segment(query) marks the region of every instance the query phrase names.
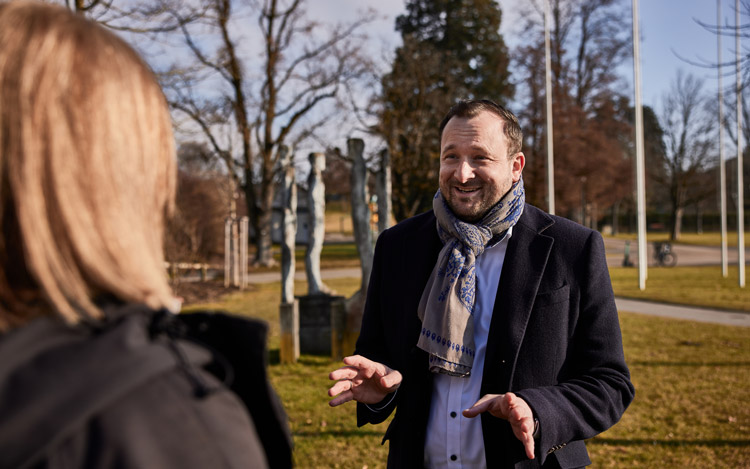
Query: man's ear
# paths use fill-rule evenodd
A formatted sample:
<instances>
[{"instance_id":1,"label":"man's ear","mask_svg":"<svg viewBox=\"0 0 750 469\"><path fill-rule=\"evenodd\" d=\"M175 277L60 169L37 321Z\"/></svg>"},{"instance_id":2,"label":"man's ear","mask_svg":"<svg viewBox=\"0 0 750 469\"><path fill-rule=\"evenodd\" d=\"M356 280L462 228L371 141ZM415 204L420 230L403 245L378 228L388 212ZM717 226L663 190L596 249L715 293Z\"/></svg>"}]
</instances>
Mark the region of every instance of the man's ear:
<instances>
[{"instance_id":1,"label":"man's ear","mask_svg":"<svg viewBox=\"0 0 750 469\"><path fill-rule=\"evenodd\" d=\"M511 169L512 179L514 183L518 181L521 177L522 171L525 165L525 157L522 152L518 152L512 157L511 162Z\"/></svg>"}]
</instances>

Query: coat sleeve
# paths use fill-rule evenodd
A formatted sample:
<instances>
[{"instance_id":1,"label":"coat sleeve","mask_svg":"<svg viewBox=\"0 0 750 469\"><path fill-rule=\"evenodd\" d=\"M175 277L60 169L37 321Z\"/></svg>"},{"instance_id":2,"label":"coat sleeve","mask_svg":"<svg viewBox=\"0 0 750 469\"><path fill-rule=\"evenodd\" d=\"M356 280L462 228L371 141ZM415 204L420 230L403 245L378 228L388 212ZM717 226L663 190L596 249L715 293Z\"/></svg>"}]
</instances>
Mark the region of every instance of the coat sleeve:
<instances>
[{"instance_id":1,"label":"coat sleeve","mask_svg":"<svg viewBox=\"0 0 750 469\"><path fill-rule=\"evenodd\" d=\"M516 394L529 404L540 423L540 432L536 447L537 457L542 465L547 455L573 441L590 438L608 429L618 421L634 397L634 390L624 356L619 321L606 262L603 240L598 232L591 232L582 253L576 281L580 289L580 299L576 304L578 311L569 311L570 317L578 317L570 334L567 353L560 371L558 382L554 385L519 390Z\"/></svg>"},{"instance_id":2,"label":"coat sleeve","mask_svg":"<svg viewBox=\"0 0 750 469\"><path fill-rule=\"evenodd\" d=\"M380 301L384 256L387 249L383 247L386 242L388 231L384 231L377 240L369 283L360 333L354 352L376 362L382 363L394 369L398 368L389 356L386 346L386 339ZM375 424L383 422L395 409L398 399L391 393L380 403L372 405L357 403L357 425L362 426L368 423Z\"/></svg>"}]
</instances>

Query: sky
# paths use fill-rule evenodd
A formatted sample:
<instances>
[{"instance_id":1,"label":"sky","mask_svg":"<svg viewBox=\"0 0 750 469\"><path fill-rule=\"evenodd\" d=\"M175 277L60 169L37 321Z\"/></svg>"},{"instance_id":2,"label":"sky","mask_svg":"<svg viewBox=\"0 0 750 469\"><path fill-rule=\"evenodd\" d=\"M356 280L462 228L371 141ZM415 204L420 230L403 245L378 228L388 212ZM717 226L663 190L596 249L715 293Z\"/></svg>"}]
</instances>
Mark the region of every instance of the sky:
<instances>
[{"instance_id":1,"label":"sky","mask_svg":"<svg viewBox=\"0 0 750 469\"><path fill-rule=\"evenodd\" d=\"M718 92L717 69L698 67L685 62L678 55L691 61L717 63L717 36L696 23L696 19L713 25L717 24L717 1L711 0L640 0L639 13L641 29L641 72L644 103L654 105L669 88L675 78L676 70L681 69L704 79L706 91ZM735 25L734 0L721 0L721 23ZM722 61L727 62L733 60L735 55L735 42L733 37L722 37ZM724 67L723 87L731 86L734 82L733 67Z\"/></svg>"},{"instance_id":2,"label":"sky","mask_svg":"<svg viewBox=\"0 0 750 469\"><path fill-rule=\"evenodd\" d=\"M679 57L698 62L703 61L713 63L717 62L717 36L697 24L696 19L711 24L717 23L717 0L639 0L639 9L641 44L641 75L643 104L657 108L673 82L679 69L704 79L704 90L716 93L718 82L716 69L693 66ZM394 29L394 18L404 12L404 0L312 0L308 5L309 13L329 21L333 18L350 19L354 17L358 9L373 8L377 13L377 19L368 27L374 52L392 50L399 45L399 38ZM518 8L525 0L498 0L503 14L501 31L507 44L512 47L523 32L517 30ZM721 0L721 11L722 21L734 25L734 0ZM729 61L735 56L734 38L722 37L723 61ZM633 70L632 59L621 67L621 73L627 81L632 94ZM730 86L735 81L730 70L725 70L724 87ZM627 2L627 13L631 14L631 2Z\"/></svg>"}]
</instances>

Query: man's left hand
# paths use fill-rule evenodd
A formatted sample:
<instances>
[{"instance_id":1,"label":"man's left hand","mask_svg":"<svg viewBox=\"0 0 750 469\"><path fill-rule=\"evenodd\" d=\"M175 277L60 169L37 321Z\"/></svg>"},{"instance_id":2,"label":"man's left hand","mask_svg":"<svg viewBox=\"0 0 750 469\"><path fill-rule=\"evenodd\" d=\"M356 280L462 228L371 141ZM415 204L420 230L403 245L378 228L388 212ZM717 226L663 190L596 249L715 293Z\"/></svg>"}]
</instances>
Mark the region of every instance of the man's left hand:
<instances>
[{"instance_id":1,"label":"man's left hand","mask_svg":"<svg viewBox=\"0 0 750 469\"><path fill-rule=\"evenodd\" d=\"M510 422L514 435L523 443L528 459L534 459L534 418L532 410L524 400L510 392L505 394L487 394L480 399L470 408L463 411L463 415L468 418L472 418L484 412L488 412L492 415L509 421Z\"/></svg>"}]
</instances>

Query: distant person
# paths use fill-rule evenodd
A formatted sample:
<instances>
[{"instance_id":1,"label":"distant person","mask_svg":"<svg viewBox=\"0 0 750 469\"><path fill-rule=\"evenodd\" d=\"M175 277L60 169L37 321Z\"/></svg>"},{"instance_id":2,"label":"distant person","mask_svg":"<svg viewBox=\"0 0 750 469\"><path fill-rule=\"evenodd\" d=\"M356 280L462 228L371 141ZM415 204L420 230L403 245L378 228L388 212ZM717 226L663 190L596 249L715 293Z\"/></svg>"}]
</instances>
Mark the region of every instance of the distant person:
<instances>
[{"instance_id":1,"label":"distant person","mask_svg":"<svg viewBox=\"0 0 750 469\"><path fill-rule=\"evenodd\" d=\"M180 308L168 284L162 251L166 217L174 205L176 164L171 122L166 101L150 69L124 41L98 25L59 6L21 1L0 4L0 468L247 468L286 467L292 464L288 441L266 441L261 433L283 434L286 423L271 417L255 423L242 400L207 369L217 369L216 375L231 385L245 378L234 357L223 357L187 338L193 332L208 339L212 331L192 330L216 326L228 317L206 314L184 321L174 314ZM277 403L265 391L257 393L259 405L271 410ZM246 366L264 377L262 357ZM267 390L266 382L255 382L257 389Z\"/></svg>"},{"instance_id":2,"label":"distant person","mask_svg":"<svg viewBox=\"0 0 750 469\"><path fill-rule=\"evenodd\" d=\"M449 110L441 125L439 188L433 199L433 210L406 220L381 234L378 239L362 325L354 356L344 358L345 366L329 374L336 382L329 390L333 407L355 399L358 425L382 422L396 409L384 438L389 441L388 468L576 468L591 464L584 441L616 424L635 394L624 358L619 324L601 234L526 204L522 173L525 164L521 129L515 116L499 104L486 100L462 101Z\"/></svg>"}]
</instances>

